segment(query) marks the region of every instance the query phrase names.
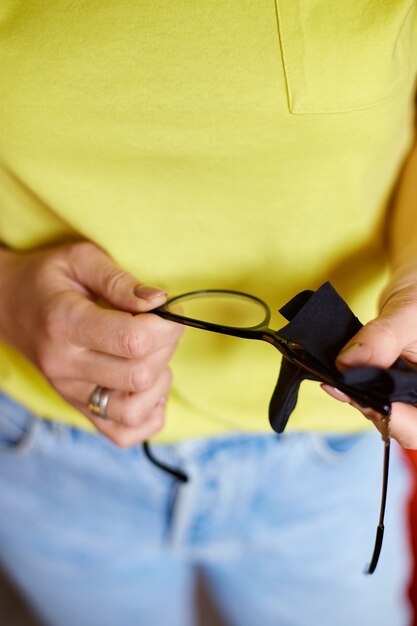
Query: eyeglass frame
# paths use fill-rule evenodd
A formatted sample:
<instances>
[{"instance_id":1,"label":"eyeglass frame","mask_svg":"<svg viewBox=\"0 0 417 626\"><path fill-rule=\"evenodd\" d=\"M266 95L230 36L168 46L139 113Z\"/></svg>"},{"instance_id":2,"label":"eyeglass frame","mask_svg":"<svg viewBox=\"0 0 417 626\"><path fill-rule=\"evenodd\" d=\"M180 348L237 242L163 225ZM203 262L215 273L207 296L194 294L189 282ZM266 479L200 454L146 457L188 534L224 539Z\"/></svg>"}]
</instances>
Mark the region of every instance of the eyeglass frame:
<instances>
[{"instance_id":1,"label":"eyeglass frame","mask_svg":"<svg viewBox=\"0 0 417 626\"><path fill-rule=\"evenodd\" d=\"M254 339L264 341L274 346L281 354L285 358L293 364L309 374L314 380L334 386L364 407L372 408L381 415L381 434L384 446L381 498L378 523L373 551L370 563L365 569L365 574L373 574L376 568L382 548L384 529L384 520L388 487L390 446L390 435L389 428L391 409L391 405L383 402L377 397L371 393L355 389L339 380L335 379L332 374L313 358L309 356L299 356L303 349L300 345L285 339L279 335L279 331L274 330L269 326L271 315L270 307L259 297L240 291L224 289L203 289L184 293L169 299L151 312L167 320L203 330L246 339ZM262 306L265 312L265 317L260 323L247 327L228 326L193 318L167 310L174 304L182 301L217 294L221 294L239 297L256 302ZM147 457L158 466L176 476L179 480L186 482L189 478L181 470L173 469L158 461L151 453L148 442L143 442L144 450Z\"/></svg>"}]
</instances>

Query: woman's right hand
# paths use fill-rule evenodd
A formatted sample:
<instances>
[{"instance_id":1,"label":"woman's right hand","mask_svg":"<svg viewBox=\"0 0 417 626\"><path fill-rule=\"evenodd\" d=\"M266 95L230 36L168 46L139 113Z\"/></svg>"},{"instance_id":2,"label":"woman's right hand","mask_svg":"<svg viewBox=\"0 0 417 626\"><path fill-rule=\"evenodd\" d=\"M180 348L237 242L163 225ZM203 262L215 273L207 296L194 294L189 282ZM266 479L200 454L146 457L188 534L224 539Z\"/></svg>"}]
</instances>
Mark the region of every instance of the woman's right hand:
<instances>
[{"instance_id":1,"label":"woman's right hand","mask_svg":"<svg viewBox=\"0 0 417 626\"><path fill-rule=\"evenodd\" d=\"M88 418L99 431L121 447L127 447L148 439L162 428L164 421L165 405L171 382L171 375L168 364L182 333L182 326L165 320L147 312L163 303L167 294L163 290L142 285L136 278L116 265L104 251L90 242L80 242L74 244L22 254L0 249L0 339L15 347L39 369L53 387L65 400ZM89 398L97 385L112 389L106 411L107 419L93 416L88 409Z\"/></svg>"}]
</instances>

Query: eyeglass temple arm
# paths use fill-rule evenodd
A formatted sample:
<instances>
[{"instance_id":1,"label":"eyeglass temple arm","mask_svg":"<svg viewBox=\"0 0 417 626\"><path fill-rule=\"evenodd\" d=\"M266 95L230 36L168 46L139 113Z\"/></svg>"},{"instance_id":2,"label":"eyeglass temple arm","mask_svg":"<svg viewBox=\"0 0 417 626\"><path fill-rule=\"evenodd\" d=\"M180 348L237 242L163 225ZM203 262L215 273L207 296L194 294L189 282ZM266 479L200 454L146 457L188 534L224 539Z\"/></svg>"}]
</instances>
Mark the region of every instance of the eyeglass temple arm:
<instances>
[{"instance_id":1,"label":"eyeglass temple arm","mask_svg":"<svg viewBox=\"0 0 417 626\"><path fill-rule=\"evenodd\" d=\"M389 415L383 417L383 431L382 435L384 443L384 451L383 474L382 488L380 509L379 520L376 535L374 549L371 560L365 571L366 574L373 574L377 565L381 551L384 533L384 520L388 486L389 467L390 447L389 424Z\"/></svg>"},{"instance_id":2,"label":"eyeglass temple arm","mask_svg":"<svg viewBox=\"0 0 417 626\"><path fill-rule=\"evenodd\" d=\"M149 461L151 461L154 465L173 476L181 482L185 483L189 481L189 478L187 474L181 470L176 468L173 468L158 460L150 450L149 442L145 441L142 445L145 454Z\"/></svg>"}]
</instances>

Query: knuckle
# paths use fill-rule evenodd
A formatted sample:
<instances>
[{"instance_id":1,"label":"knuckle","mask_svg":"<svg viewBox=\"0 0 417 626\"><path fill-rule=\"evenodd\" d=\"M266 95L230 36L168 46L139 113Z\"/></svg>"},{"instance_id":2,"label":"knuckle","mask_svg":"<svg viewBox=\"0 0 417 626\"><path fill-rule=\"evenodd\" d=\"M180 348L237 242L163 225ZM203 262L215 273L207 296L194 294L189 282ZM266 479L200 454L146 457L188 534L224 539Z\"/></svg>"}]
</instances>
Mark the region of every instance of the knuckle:
<instances>
[{"instance_id":1,"label":"knuckle","mask_svg":"<svg viewBox=\"0 0 417 626\"><path fill-rule=\"evenodd\" d=\"M378 333L381 337L385 337L389 343L397 343L398 339L397 334L392 326L388 320L379 318L376 318L368 323L367 327Z\"/></svg>"},{"instance_id":2,"label":"knuckle","mask_svg":"<svg viewBox=\"0 0 417 626\"><path fill-rule=\"evenodd\" d=\"M142 422L142 418L141 413L137 406L132 404L127 406L123 408L120 418L121 422L127 426L132 427L136 427Z\"/></svg>"},{"instance_id":3,"label":"knuckle","mask_svg":"<svg viewBox=\"0 0 417 626\"><path fill-rule=\"evenodd\" d=\"M144 367L140 367L136 366L131 368L130 375L130 389L133 391L141 392L148 391L152 387L153 383L153 378L149 370Z\"/></svg>"},{"instance_id":4,"label":"knuckle","mask_svg":"<svg viewBox=\"0 0 417 626\"><path fill-rule=\"evenodd\" d=\"M136 416L127 411L123 411L120 416L120 423L127 427L133 427L137 426L137 421Z\"/></svg>"},{"instance_id":5,"label":"knuckle","mask_svg":"<svg viewBox=\"0 0 417 626\"><path fill-rule=\"evenodd\" d=\"M137 358L142 356L143 352L143 347L142 338L135 333L130 332L126 332L119 336L119 345L121 353L129 358Z\"/></svg>"},{"instance_id":6,"label":"knuckle","mask_svg":"<svg viewBox=\"0 0 417 626\"><path fill-rule=\"evenodd\" d=\"M81 262L85 260L89 262L91 259L91 255L96 253L99 249L96 245L89 241L81 241L73 244L68 247L68 253L69 257L76 261L81 261Z\"/></svg>"},{"instance_id":7,"label":"knuckle","mask_svg":"<svg viewBox=\"0 0 417 626\"><path fill-rule=\"evenodd\" d=\"M117 267L113 267L109 269L103 279L103 286L106 292L109 293L120 291L120 289L124 287L126 283L126 275L124 271Z\"/></svg>"},{"instance_id":8,"label":"knuckle","mask_svg":"<svg viewBox=\"0 0 417 626\"><path fill-rule=\"evenodd\" d=\"M129 332L125 332L119 337L119 341L121 353L132 359L143 357L147 353L149 349L150 343L149 335L145 333L138 335L140 334Z\"/></svg>"},{"instance_id":9,"label":"knuckle","mask_svg":"<svg viewBox=\"0 0 417 626\"><path fill-rule=\"evenodd\" d=\"M152 333L147 331L142 330L138 339L139 345L139 352L140 352L139 356L144 356L154 351L154 347L155 343L154 338Z\"/></svg>"},{"instance_id":10,"label":"knuckle","mask_svg":"<svg viewBox=\"0 0 417 626\"><path fill-rule=\"evenodd\" d=\"M66 325L65 317L61 309L54 300L54 301L44 308L41 314L42 318L42 327L47 336L51 338L61 337L65 335Z\"/></svg>"},{"instance_id":11,"label":"knuckle","mask_svg":"<svg viewBox=\"0 0 417 626\"><path fill-rule=\"evenodd\" d=\"M46 376L48 379L55 378L58 376L61 370L62 360L55 350L52 349L48 346L42 345L38 347L37 359L38 363L41 370Z\"/></svg>"},{"instance_id":12,"label":"knuckle","mask_svg":"<svg viewBox=\"0 0 417 626\"><path fill-rule=\"evenodd\" d=\"M110 438L119 448L126 449L133 446L135 442L132 437L128 430L124 431L120 431L111 435Z\"/></svg>"}]
</instances>

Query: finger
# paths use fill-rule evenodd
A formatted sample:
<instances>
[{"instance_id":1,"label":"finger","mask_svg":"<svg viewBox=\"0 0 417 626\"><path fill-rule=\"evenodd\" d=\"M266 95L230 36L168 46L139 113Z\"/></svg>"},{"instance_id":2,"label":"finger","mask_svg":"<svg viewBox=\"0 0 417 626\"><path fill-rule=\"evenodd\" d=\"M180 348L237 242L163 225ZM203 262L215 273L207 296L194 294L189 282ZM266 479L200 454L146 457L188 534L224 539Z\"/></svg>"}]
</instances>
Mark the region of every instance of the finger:
<instances>
[{"instance_id":1,"label":"finger","mask_svg":"<svg viewBox=\"0 0 417 626\"><path fill-rule=\"evenodd\" d=\"M411 405L403 403L393 403L390 419L390 434L402 447L410 449L417 449L417 409Z\"/></svg>"},{"instance_id":2,"label":"finger","mask_svg":"<svg viewBox=\"0 0 417 626\"><path fill-rule=\"evenodd\" d=\"M382 367L389 367L417 338L417 317L409 307L399 306L398 308L390 307L377 318L367 324L350 340L339 354L336 360L336 365L341 372L350 367L372 365Z\"/></svg>"},{"instance_id":3,"label":"finger","mask_svg":"<svg viewBox=\"0 0 417 626\"><path fill-rule=\"evenodd\" d=\"M100 248L90 242L82 242L69 247L67 256L71 271L75 280L95 295L104 299L113 306L118 309L135 313L147 311L160 305L165 301L167 293L164 289L144 285L134 276L121 268Z\"/></svg>"},{"instance_id":4,"label":"finger","mask_svg":"<svg viewBox=\"0 0 417 626\"><path fill-rule=\"evenodd\" d=\"M141 314L134 316L129 313L101 308L73 291L66 294L67 320L65 332L67 340L72 344L81 347L126 358L140 358L165 346L176 343L179 339L183 332L183 326L152 314Z\"/></svg>"},{"instance_id":5,"label":"finger","mask_svg":"<svg viewBox=\"0 0 417 626\"><path fill-rule=\"evenodd\" d=\"M351 400L348 395L347 395L341 391L339 389L328 384L321 384L321 388L329 395L337 400L338 400L345 403L349 403Z\"/></svg>"},{"instance_id":6,"label":"finger","mask_svg":"<svg viewBox=\"0 0 417 626\"><path fill-rule=\"evenodd\" d=\"M166 401L171 384L172 378L171 371L167 368L161 375L151 389L143 393L131 393L110 389L110 393L106 409L106 419L134 427L138 426L146 420L156 405L162 401ZM81 410L88 418L92 417L92 413L88 409L89 400L97 385L92 385L79 381L71 381L71 387L68 392L64 387L70 383L64 380L59 389L59 391L64 398L79 410Z\"/></svg>"},{"instance_id":7,"label":"finger","mask_svg":"<svg viewBox=\"0 0 417 626\"><path fill-rule=\"evenodd\" d=\"M92 416L87 416L97 429L100 432L118 446L124 448L132 447L149 439L162 429L164 425L165 407L164 403L159 403L154 407L147 420L139 426L133 427L112 421L103 420Z\"/></svg>"},{"instance_id":8,"label":"finger","mask_svg":"<svg viewBox=\"0 0 417 626\"><path fill-rule=\"evenodd\" d=\"M417 410L414 406L403 403L393 403L391 413L389 419L389 435L399 443L402 447L412 449L417 449ZM383 435L385 430L384 417L374 409L362 407L352 400L350 404L364 415L367 419L371 420L380 433Z\"/></svg>"},{"instance_id":9,"label":"finger","mask_svg":"<svg viewBox=\"0 0 417 626\"><path fill-rule=\"evenodd\" d=\"M158 384L148 392L143 394L137 394L121 395L117 392L110 395L109 401L106 412L110 420L133 428L137 428L144 424L149 418L156 406L161 405L165 406L168 396L172 379L170 375L163 375Z\"/></svg>"},{"instance_id":10,"label":"finger","mask_svg":"<svg viewBox=\"0 0 417 626\"><path fill-rule=\"evenodd\" d=\"M66 364L66 373L60 377L63 381L66 393L71 392L71 387L75 381L83 381L90 388L92 384L127 392L143 392L150 389L166 368L175 350L176 345L170 345L139 360L126 359L97 352L83 351L70 364ZM68 379L66 385L64 379Z\"/></svg>"},{"instance_id":11,"label":"finger","mask_svg":"<svg viewBox=\"0 0 417 626\"><path fill-rule=\"evenodd\" d=\"M390 436L396 440L402 447L412 449L417 449L417 408L412 405L401 403L393 403L391 413L389 420L389 430ZM347 403L358 410L368 419L373 422L374 425L383 435L384 431L383 416L373 409L360 406L359 404L352 400L345 394L339 390L328 385L322 385L323 390L337 400Z\"/></svg>"},{"instance_id":12,"label":"finger","mask_svg":"<svg viewBox=\"0 0 417 626\"><path fill-rule=\"evenodd\" d=\"M346 394L338 389L327 384L322 384L321 387L326 393L335 399L341 402L349 404L360 411L364 416L373 421L379 422L385 417L377 411L369 407L364 407L355 401L350 397Z\"/></svg>"}]
</instances>

